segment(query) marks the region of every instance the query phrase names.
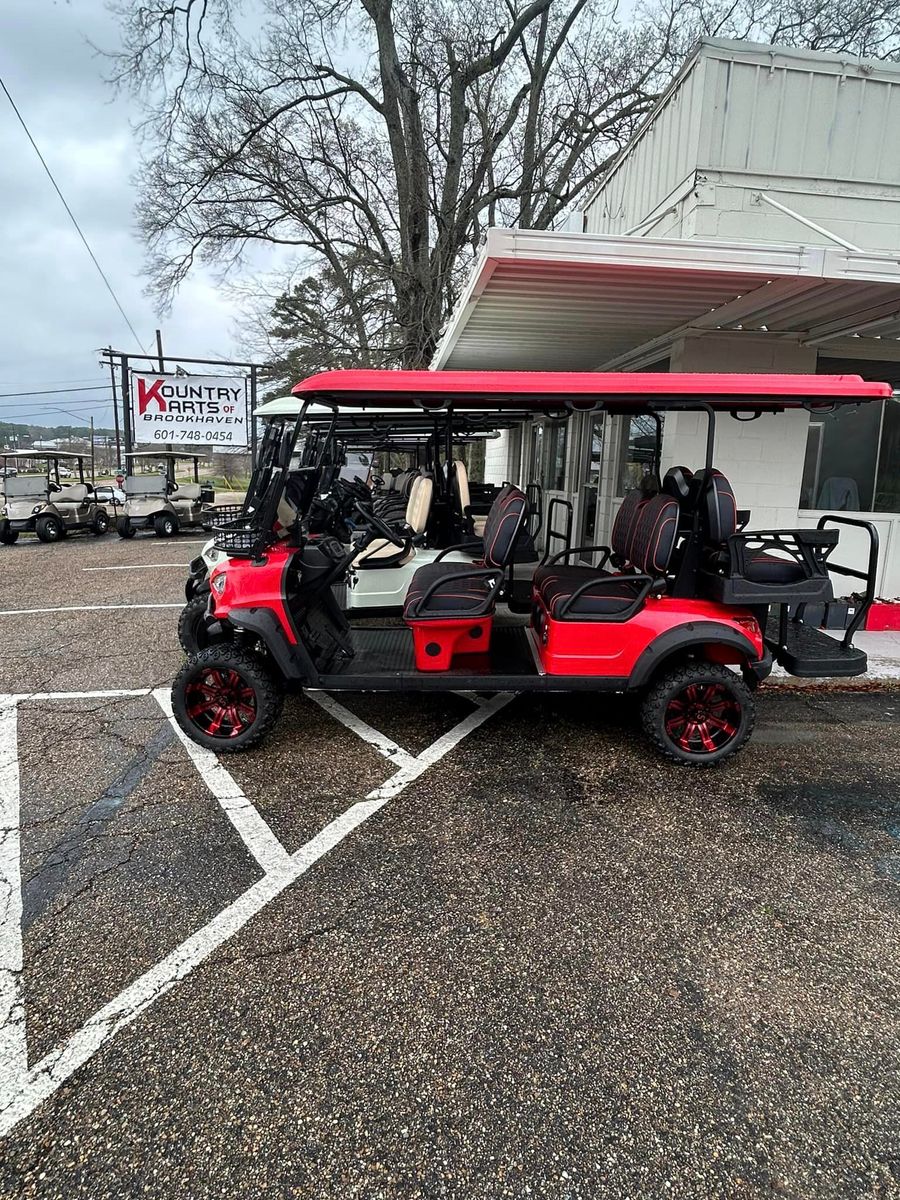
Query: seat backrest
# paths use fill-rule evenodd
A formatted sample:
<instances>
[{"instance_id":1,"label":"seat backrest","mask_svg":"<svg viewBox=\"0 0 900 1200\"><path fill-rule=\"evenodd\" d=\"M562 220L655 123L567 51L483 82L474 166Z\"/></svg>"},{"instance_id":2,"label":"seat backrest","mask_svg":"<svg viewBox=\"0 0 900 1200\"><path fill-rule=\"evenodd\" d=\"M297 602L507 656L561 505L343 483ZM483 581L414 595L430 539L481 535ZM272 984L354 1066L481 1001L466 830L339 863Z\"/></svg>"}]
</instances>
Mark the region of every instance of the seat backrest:
<instances>
[{"instance_id":1,"label":"seat backrest","mask_svg":"<svg viewBox=\"0 0 900 1200\"><path fill-rule=\"evenodd\" d=\"M713 469L703 483L702 506L701 511L705 524L704 532L708 541L717 544L723 543L737 531L737 509L735 496L730 483L720 471Z\"/></svg>"},{"instance_id":2,"label":"seat backrest","mask_svg":"<svg viewBox=\"0 0 900 1200\"><path fill-rule=\"evenodd\" d=\"M84 484L64 484L61 491L55 495L55 501L59 503L82 504L86 502L88 495L88 486Z\"/></svg>"},{"instance_id":3,"label":"seat backrest","mask_svg":"<svg viewBox=\"0 0 900 1200\"><path fill-rule=\"evenodd\" d=\"M405 513L405 523L416 533L422 533L426 527L432 504L434 483L430 476L419 475L413 480Z\"/></svg>"},{"instance_id":4,"label":"seat backrest","mask_svg":"<svg viewBox=\"0 0 900 1200\"><path fill-rule=\"evenodd\" d=\"M617 557L624 561L632 561L631 548L641 506L646 501L640 489L636 488L626 493L615 518L610 541L610 548Z\"/></svg>"},{"instance_id":5,"label":"seat backrest","mask_svg":"<svg viewBox=\"0 0 900 1200\"><path fill-rule=\"evenodd\" d=\"M640 572L655 577L665 576L675 544L678 527L679 510L677 501L669 496L661 493L641 503L631 541L630 562Z\"/></svg>"},{"instance_id":6,"label":"seat backrest","mask_svg":"<svg viewBox=\"0 0 900 1200\"><path fill-rule=\"evenodd\" d=\"M175 499L192 500L199 500L201 492L201 484L192 482L179 482L178 489L174 494Z\"/></svg>"},{"instance_id":7,"label":"seat backrest","mask_svg":"<svg viewBox=\"0 0 900 1200\"><path fill-rule=\"evenodd\" d=\"M452 484L457 501L460 514L464 516L467 508L469 508L471 501L467 470L465 464L460 460L453 460L452 467Z\"/></svg>"},{"instance_id":8,"label":"seat backrest","mask_svg":"<svg viewBox=\"0 0 900 1200\"><path fill-rule=\"evenodd\" d=\"M484 527L484 561L489 566L502 568L510 562L527 516L527 503L525 494L513 484L506 484L493 502Z\"/></svg>"}]
</instances>

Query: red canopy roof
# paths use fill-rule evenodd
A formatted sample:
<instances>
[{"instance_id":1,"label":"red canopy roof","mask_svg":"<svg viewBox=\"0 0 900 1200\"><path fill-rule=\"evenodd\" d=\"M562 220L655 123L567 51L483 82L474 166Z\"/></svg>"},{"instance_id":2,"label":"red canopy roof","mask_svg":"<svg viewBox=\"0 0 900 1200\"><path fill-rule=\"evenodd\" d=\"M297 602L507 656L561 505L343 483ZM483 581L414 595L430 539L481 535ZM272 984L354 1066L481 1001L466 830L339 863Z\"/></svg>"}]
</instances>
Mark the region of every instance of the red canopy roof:
<instances>
[{"instance_id":1,"label":"red canopy roof","mask_svg":"<svg viewBox=\"0 0 900 1200\"><path fill-rule=\"evenodd\" d=\"M889 384L865 381L858 375L566 372L346 370L320 373L298 383L291 391L311 399L330 400L343 406L366 405L374 402L437 408L453 403L474 408L544 408L568 404L576 408L598 406L612 410L632 411L651 401L662 408L668 400L677 408L692 400L721 409L784 408L814 404L855 403L887 397L893 393Z\"/></svg>"}]
</instances>

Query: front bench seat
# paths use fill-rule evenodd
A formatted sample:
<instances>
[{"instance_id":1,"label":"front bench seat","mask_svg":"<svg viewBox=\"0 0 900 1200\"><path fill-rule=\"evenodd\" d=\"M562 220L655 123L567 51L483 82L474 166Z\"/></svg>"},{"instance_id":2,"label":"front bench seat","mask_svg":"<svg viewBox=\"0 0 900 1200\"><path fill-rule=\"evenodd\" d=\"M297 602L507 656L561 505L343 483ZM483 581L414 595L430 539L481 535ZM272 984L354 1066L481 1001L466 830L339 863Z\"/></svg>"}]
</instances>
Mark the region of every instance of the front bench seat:
<instances>
[{"instance_id":1,"label":"front bench seat","mask_svg":"<svg viewBox=\"0 0 900 1200\"><path fill-rule=\"evenodd\" d=\"M353 565L358 568L377 568L403 565L415 554L411 538L423 533L426 529L432 505L434 484L431 476L421 475L414 479L404 515L404 530L407 534L403 545L399 546L383 538L375 538L354 560ZM398 529L398 537L402 535Z\"/></svg>"},{"instance_id":2,"label":"front bench seat","mask_svg":"<svg viewBox=\"0 0 900 1200\"><path fill-rule=\"evenodd\" d=\"M508 483L499 493L492 506L485 526L483 542L483 561L468 567L464 564L440 561L443 555L464 547L449 547L432 563L419 568L411 581L404 604L403 618L409 621L436 619L453 612L479 613L492 611L503 573L513 554L527 515L526 497L519 487Z\"/></svg>"}]
</instances>

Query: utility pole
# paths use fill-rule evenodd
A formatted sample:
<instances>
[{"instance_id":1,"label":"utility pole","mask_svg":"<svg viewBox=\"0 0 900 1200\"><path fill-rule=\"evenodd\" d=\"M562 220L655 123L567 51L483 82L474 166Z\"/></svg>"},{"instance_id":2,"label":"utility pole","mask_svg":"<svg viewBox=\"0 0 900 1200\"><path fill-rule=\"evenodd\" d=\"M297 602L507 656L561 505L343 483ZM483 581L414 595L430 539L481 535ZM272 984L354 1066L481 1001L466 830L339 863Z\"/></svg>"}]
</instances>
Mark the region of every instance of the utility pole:
<instances>
[{"instance_id":1,"label":"utility pole","mask_svg":"<svg viewBox=\"0 0 900 1200\"><path fill-rule=\"evenodd\" d=\"M125 454L129 454L133 450L130 407L130 387L128 375L128 355L123 353L120 357L120 385L122 400L123 430L125 449Z\"/></svg>"},{"instance_id":2,"label":"utility pole","mask_svg":"<svg viewBox=\"0 0 900 1200\"><path fill-rule=\"evenodd\" d=\"M250 439L251 461L251 471L255 470L257 457L257 441L256 418L257 396L257 369L255 365L250 367Z\"/></svg>"},{"instance_id":3,"label":"utility pole","mask_svg":"<svg viewBox=\"0 0 900 1200\"><path fill-rule=\"evenodd\" d=\"M160 375L164 373L164 359L162 342L161 331L160 329L156 329L155 333Z\"/></svg>"},{"instance_id":4,"label":"utility pole","mask_svg":"<svg viewBox=\"0 0 900 1200\"><path fill-rule=\"evenodd\" d=\"M109 362L110 377L113 405L115 435L116 451L116 470L120 466L122 461L121 454L121 445L118 400L116 390L115 372L110 346L109 351L110 355Z\"/></svg>"},{"instance_id":5,"label":"utility pole","mask_svg":"<svg viewBox=\"0 0 900 1200\"><path fill-rule=\"evenodd\" d=\"M95 481L95 457L94 434L94 418L92 414L90 417L90 433L91 455L91 482L93 487Z\"/></svg>"}]
</instances>

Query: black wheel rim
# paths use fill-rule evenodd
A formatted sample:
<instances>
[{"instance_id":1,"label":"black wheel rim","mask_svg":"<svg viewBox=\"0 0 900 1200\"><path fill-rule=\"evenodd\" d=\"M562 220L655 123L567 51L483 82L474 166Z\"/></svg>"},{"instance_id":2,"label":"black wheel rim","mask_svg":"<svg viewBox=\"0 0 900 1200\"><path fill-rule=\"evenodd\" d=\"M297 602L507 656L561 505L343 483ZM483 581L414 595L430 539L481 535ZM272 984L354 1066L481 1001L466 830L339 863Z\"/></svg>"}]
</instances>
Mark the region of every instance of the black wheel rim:
<instances>
[{"instance_id":1,"label":"black wheel rim","mask_svg":"<svg viewBox=\"0 0 900 1200\"><path fill-rule=\"evenodd\" d=\"M718 682L697 682L686 685L668 700L664 716L665 733L673 744L684 752L697 756L706 756L719 752L737 737L741 725L742 711L738 699L725 683Z\"/></svg>"},{"instance_id":2,"label":"black wheel rim","mask_svg":"<svg viewBox=\"0 0 900 1200\"><path fill-rule=\"evenodd\" d=\"M235 669L210 667L202 670L185 686L185 708L188 718L196 728L210 737L226 740L236 738L248 730L255 723L258 714L256 694L252 685Z\"/></svg>"}]
</instances>

